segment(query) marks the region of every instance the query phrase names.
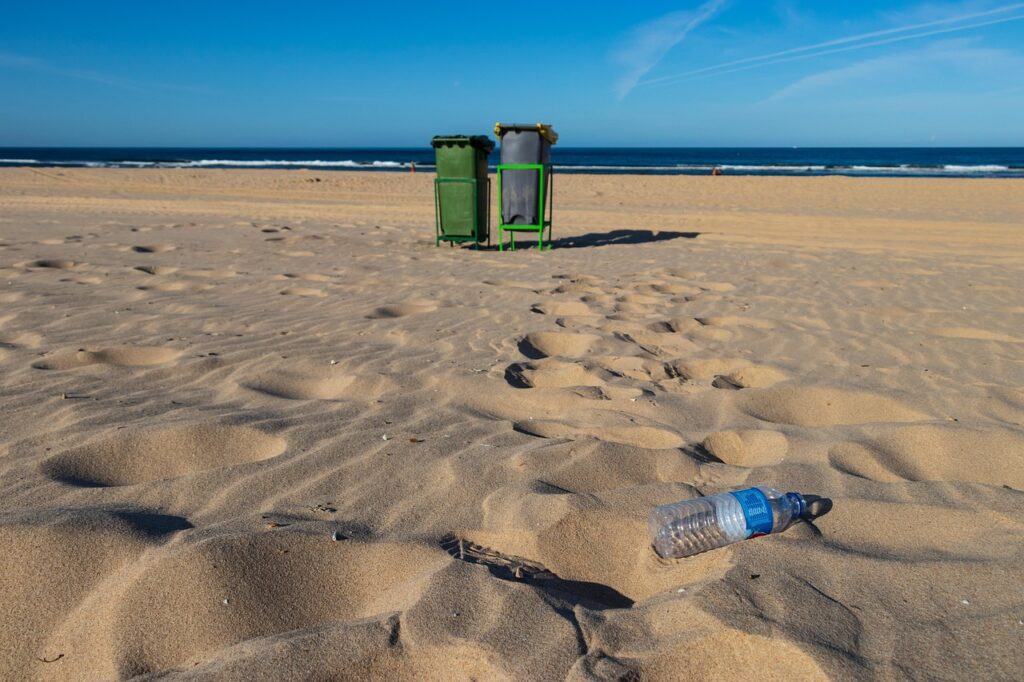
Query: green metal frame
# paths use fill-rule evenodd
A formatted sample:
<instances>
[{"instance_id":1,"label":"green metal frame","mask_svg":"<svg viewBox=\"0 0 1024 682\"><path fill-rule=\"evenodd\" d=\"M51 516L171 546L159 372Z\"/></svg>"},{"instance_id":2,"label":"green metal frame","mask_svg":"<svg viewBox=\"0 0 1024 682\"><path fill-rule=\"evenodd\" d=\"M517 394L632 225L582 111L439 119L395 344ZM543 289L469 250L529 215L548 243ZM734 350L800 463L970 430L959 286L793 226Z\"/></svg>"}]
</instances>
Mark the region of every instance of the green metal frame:
<instances>
[{"instance_id":1,"label":"green metal frame","mask_svg":"<svg viewBox=\"0 0 1024 682\"><path fill-rule=\"evenodd\" d=\"M477 178L435 178L434 182L435 200L435 246L439 247L440 241L448 241L452 247L455 243L470 242L475 242L477 249L482 241L480 233L478 202L478 190L479 184ZM472 236L456 235L444 235L441 223L442 217L439 187L441 183L469 183L473 185L473 232ZM487 182L488 197L487 206L487 243L490 247L490 180L488 177Z\"/></svg>"},{"instance_id":2,"label":"green metal frame","mask_svg":"<svg viewBox=\"0 0 1024 682\"><path fill-rule=\"evenodd\" d=\"M553 209L553 200L552 169L549 165L541 164L500 164L496 166L497 189L499 207L498 244L499 251L504 251L504 242L503 235L504 231L510 231L511 250L515 251L515 232L522 231L538 232L538 247L541 251L545 250L543 234L545 228L549 229L547 250L551 250ZM538 199L538 211L539 223L528 225L508 225L503 222L502 192L501 187L502 173L507 170L533 170L538 171L539 194ZM545 211L545 203L547 199L547 211Z\"/></svg>"}]
</instances>

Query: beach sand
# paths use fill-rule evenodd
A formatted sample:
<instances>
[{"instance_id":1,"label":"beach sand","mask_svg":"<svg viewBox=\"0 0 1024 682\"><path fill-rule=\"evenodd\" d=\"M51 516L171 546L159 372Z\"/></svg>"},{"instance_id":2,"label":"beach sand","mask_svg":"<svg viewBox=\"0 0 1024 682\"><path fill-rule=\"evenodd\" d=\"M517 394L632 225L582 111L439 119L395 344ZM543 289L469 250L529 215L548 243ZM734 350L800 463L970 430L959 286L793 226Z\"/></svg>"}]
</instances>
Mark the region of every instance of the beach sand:
<instances>
[{"instance_id":1,"label":"beach sand","mask_svg":"<svg viewBox=\"0 0 1024 682\"><path fill-rule=\"evenodd\" d=\"M0 678L91 681L162 672L174 679L737 679L1013 679L1024 666L1024 187L1016 180L574 176L556 177L554 251L481 252L433 245L432 175L221 170L2 169L0 181ZM645 519L654 505L756 484L830 497L835 507L813 523L680 561L659 560L651 549Z\"/></svg>"}]
</instances>

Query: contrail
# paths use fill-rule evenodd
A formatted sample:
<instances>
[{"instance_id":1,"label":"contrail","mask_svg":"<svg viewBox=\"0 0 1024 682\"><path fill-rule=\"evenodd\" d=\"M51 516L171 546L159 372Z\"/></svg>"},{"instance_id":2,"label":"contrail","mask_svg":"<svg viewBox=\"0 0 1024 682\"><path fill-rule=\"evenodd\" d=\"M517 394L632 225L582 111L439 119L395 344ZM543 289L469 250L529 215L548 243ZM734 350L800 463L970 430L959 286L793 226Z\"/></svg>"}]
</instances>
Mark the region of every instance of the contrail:
<instances>
[{"instance_id":1,"label":"contrail","mask_svg":"<svg viewBox=\"0 0 1024 682\"><path fill-rule=\"evenodd\" d=\"M884 40L865 43L859 42L876 37L901 33L1000 14L1024 8L1024 3L1017 3L986 11L969 14L908 26L876 31L753 57L736 60L677 74L646 80L637 84L638 87L682 81L699 75L715 72L715 75L731 73L767 65L864 48L918 38L1008 22L1022 19L1024 15L1003 18L916 34L899 36ZM848 43L860 43L849 47L806 54L799 54ZM798 56L779 59L788 55ZM729 67L745 65L735 69Z\"/></svg>"}]
</instances>

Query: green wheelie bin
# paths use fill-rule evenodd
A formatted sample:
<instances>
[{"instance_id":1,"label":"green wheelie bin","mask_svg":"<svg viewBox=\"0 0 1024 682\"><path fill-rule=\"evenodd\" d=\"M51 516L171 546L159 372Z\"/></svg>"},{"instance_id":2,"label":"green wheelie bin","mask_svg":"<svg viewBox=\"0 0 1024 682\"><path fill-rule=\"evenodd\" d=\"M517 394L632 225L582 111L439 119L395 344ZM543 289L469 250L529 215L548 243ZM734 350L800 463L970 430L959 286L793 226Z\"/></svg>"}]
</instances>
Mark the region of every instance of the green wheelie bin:
<instances>
[{"instance_id":1,"label":"green wheelie bin","mask_svg":"<svg viewBox=\"0 0 1024 682\"><path fill-rule=\"evenodd\" d=\"M490 182L488 176L488 157L496 144L486 136L451 135L433 137L432 142L436 158L435 196L436 246L443 240L453 244L457 242L489 243Z\"/></svg>"}]
</instances>

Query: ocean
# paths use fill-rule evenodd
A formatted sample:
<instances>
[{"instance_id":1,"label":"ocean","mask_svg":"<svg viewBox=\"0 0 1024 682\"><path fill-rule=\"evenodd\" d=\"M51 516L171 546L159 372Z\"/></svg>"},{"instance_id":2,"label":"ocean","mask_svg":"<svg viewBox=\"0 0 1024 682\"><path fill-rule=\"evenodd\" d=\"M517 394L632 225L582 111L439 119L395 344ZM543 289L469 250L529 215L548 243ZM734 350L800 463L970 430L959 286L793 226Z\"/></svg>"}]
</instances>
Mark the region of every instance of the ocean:
<instances>
[{"instance_id":1,"label":"ocean","mask_svg":"<svg viewBox=\"0 0 1024 682\"><path fill-rule=\"evenodd\" d=\"M554 146L551 159L557 172L607 174L613 173L707 175L717 167L726 175L928 177L1024 178L1024 148L579 148ZM64 148L0 147L0 166L59 167L170 168L299 168L336 171L365 170L408 172L414 163L417 169L432 171L435 156L431 147L399 148ZM492 165L499 162L497 149L490 159Z\"/></svg>"}]
</instances>

